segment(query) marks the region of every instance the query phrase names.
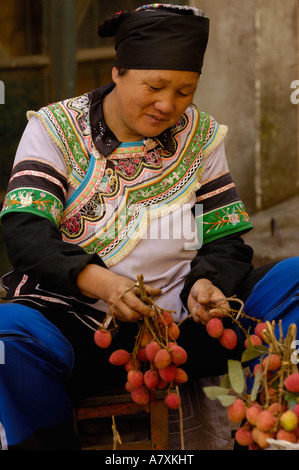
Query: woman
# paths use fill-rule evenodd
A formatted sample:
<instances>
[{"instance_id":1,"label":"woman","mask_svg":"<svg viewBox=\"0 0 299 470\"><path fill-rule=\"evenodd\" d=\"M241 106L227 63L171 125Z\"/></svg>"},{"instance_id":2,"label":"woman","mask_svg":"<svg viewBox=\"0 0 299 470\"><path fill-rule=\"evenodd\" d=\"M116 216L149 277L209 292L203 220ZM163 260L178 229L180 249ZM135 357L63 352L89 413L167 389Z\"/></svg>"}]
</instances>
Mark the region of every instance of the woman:
<instances>
[{"instance_id":1,"label":"woman","mask_svg":"<svg viewBox=\"0 0 299 470\"><path fill-rule=\"evenodd\" d=\"M225 156L224 141L227 130L210 116L197 110L192 103L202 68L208 37L209 21L201 11L194 8L154 4L141 7L132 12L120 12L99 28L100 37L115 36L116 59L112 72L113 83L79 97L52 104L28 115L29 121L18 148L2 214L2 227L8 255L14 269L2 278L10 303L0 306L0 335L5 345L6 363L1 367L0 392L0 420L4 428L9 449L34 448L78 448L73 432L71 398L89 394L123 381L121 372L110 369L107 352L96 347L93 340L94 331L103 321L108 310L117 318L119 326L112 348L131 348L139 326L138 320L156 313L141 301L134 287L137 274L143 274L147 293L158 297L159 306L174 310L176 323L192 314L181 326L180 344L186 348L189 357L187 369L190 376L199 377L224 374L228 357L238 357L241 349L225 350L206 335L205 324L210 316L222 316L222 310L215 308L207 312L206 305L216 299L237 295L245 300L253 287L269 268L256 272L251 263L252 251L240 237L251 228L250 221L230 175ZM225 299L221 306L229 307Z\"/></svg>"}]
</instances>

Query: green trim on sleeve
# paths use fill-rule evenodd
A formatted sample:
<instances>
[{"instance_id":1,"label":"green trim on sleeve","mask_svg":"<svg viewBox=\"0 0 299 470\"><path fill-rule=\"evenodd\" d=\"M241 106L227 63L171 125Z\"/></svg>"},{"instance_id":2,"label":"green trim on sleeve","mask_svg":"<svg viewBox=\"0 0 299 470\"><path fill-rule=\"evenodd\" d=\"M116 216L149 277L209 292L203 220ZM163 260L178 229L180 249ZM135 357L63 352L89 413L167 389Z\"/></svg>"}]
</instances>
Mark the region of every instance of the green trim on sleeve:
<instances>
[{"instance_id":1,"label":"green trim on sleeve","mask_svg":"<svg viewBox=\"0 0 299 470\"><path fill-rule=\"evenodd\" d=\"M238 201L206 213L202 216L196 217L197 230L202 236L203 244L219 239L225 236L243 231L247 231L253 228L248 215L245 209L244 204L240 201Z\"/></svg>"},{"instance_id":2,"label":"green trim on sleeve","mask_svg":"<svg viewBox=\"0 0 299 470\"><path fill-rule=\"evenodd\" d=\"M19 188L16 190L11 191L6 195L1 215L1 217L7 213L16 212L27 212L47 218L53 222L58 226L61 214L62 214L63 206L60 200L48 192L32 188Z\"/></svg>"}]
</instances>

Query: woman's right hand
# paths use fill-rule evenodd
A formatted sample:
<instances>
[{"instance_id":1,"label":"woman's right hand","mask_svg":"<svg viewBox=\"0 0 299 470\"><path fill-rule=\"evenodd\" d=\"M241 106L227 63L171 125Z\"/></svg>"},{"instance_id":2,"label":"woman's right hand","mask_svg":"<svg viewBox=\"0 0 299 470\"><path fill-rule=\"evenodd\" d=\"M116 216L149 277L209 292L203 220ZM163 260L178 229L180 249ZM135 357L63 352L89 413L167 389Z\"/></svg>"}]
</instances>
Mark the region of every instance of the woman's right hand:
<instances>
[{"instance_id":1,"label":"woman's right hand","mask_svg":"<svg viewBox=\"0 0 299 470\"><path fill-rule=\"evenodd\" d=\"M138 295L138 289L133 286L137 283L124 276L120 276L107 269L96 265L90 264L85 267L79 274L77 278L77 284L82 294L95 299L100 299L109 305L111 312L119 320L127 322L134 322L145 316L153 316L156 314L154 310L143 302ZM148 285L144 285L146 292L153 297L157 296L161 293L160 289L154 288Z\"/></svg>"}]
</instances>

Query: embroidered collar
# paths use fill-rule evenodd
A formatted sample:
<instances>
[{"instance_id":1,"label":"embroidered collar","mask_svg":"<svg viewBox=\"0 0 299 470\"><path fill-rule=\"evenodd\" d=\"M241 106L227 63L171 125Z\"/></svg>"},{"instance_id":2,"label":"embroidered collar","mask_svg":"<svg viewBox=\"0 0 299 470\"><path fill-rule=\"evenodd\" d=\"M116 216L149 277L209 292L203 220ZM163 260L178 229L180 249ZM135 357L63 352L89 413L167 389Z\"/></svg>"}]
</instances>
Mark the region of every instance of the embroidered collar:
<instances>
[{"instance_id":1,"label":"embroidered collar","mask_svg":"<svg viewBox=\"0 0 299 470\"><path fill-rule=\"evenodd\" d=\"M121 143L110 129L106 123L104 117L102 104L104 96L111 92L115 86L113 82L109 84L93 90L91 94L90 111L90 118L91 132L94 144L99 152L106 157L112 153ZM171 127L157 137L151 139L157 141L166 151L172 155L175 151L175 147L173 141Z\"/></svg>"}]
</instances>

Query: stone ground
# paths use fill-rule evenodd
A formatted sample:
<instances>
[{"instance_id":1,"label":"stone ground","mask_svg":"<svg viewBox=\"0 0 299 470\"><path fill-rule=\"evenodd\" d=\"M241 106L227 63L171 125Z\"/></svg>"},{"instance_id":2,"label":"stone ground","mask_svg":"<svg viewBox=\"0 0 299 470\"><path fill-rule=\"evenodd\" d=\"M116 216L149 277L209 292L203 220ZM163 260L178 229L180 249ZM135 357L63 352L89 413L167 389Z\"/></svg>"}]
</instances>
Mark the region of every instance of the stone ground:
<instances>
[{"instance_id":1,"label":"stone ground","mask_svg":"<svg viewBox=\"0 0 299 470\"><path fill-rule=\"evenodd\" d=\"M247 243L252 246L255 252L253 263L257 266L289 257L295 256L299 256L299 196L296 196L272 207L254 214L251 218L255 229L248 233L244 238Z\"/></svg>"}]
</instances>

